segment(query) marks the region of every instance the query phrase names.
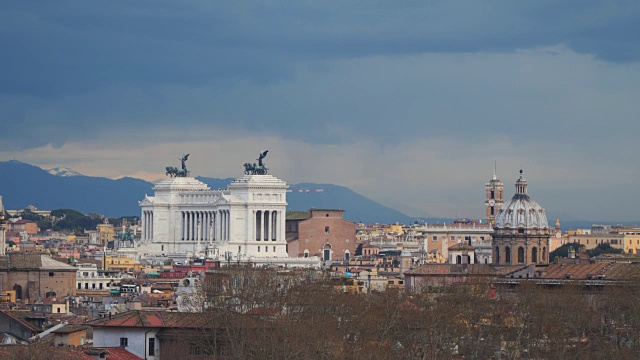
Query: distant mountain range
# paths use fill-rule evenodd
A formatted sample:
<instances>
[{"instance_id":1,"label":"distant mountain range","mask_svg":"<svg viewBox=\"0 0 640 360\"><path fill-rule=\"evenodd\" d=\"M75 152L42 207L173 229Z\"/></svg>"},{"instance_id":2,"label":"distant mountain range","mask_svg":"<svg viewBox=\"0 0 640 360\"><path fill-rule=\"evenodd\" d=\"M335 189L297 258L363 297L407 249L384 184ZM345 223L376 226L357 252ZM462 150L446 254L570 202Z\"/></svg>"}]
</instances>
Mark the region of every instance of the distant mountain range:
<instances>
[{"instance_id":1,"label":"distant mountain range","mask_svg":"<svg viewBox=\"0 0 640 360\"><path fill-rule=\"evenodd\" d=\"M153 184L144 180L127 177L115 180L106 178L85 176L70 168L58 168L47 170L19 161L0 162L0 192L6 209L21 209L29 205L34 205L40 209L50 209L71 208L86 213L97 213L112 217L139 215L138 201L144 198L145 194L153 195ZM290 190L300 190L300 192L287 192L288 210L307 210L311 208L337 208L345 210L345 218L352 221L370 223L410 222L415 219L367 198L345 187L331 184L300 183L290 185ZM232 178L223 179L200 177L196 178L214 189L226 189ZM314 191L321 188L322 192Z\"/></svg>"},{"instance_id":2,"label":"distant mountain range","mask_svg":"<svg viewBox=\"0 0 640 360\"><path fill-rule=\"evenodd\" d=\"M106 178L85 176L70 168L58 168L47 170L18 161L0 162L0 192L6 209L21 209L29 205L48 210L70 208L86 213L97 213L112 217L139 215L138 201L144 198L145 194L153 195L153 183L139 179L127 177L115 180ZM307 210L311 208L336 208L345 210L344 218L352 221L370 223L408 223L418 220L430 223L449 221L453 219L435 218L414 218L365 197L346 187L330 184L301 183L289 185L292 192L287 192L288 210ZM593 220L579 220L565 221L561 220L563 230L571 228L590 228L593 223L614 225L618 223ZM233 178L226 179L197 177L213 189L226 189ZM635 223L622 222L627 226Z\"/></svg>"}]
</instances>

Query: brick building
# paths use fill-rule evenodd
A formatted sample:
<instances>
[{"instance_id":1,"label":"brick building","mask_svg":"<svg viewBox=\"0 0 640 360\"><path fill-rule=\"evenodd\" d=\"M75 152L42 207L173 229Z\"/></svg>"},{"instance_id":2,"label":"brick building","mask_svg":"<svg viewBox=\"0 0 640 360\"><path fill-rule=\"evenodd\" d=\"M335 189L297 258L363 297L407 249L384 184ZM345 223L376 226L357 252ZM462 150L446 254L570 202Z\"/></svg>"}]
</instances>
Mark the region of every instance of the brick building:
<instances>
[{"instance_id":1,"label":"brick building","mask_svg":"<svg viewBox=\"0 0 640 360\"><path fill-rule=\"evenodd\" d=\"M287 212L286 227L287 250L290 257L301 257L320 256L324 261L347 260L356 252L356 223L343 219L344 210L334 209L312 209L307 212Z\"/></svg>"},{"instance_id":2,"label":"brick building","mask_svg":"<svg viewBox=\"0 0 640 360\"><path fill-rule=\"evenodd\" d=\"M77 268L57 261L41 254L11 254L4 256L0 256L0 292L7 290L12 290L16 291L16 299L21 300L28 299L32 301L49 297L62 297L75 295Z\"/></svg>"},{"instance_id":3,"label":"brick building","mask_svg":"<svg viewBox=\"0 0 640 360\"><path fill-rule=\"evenodd\" d=\"M8 223L8 230L10 231L19 233L24 232L30 235L34 235L38 234L39 230L37 223L33 221L20 219L21 220L11 221L11 219Z\"/></svg>"}]
</instances>

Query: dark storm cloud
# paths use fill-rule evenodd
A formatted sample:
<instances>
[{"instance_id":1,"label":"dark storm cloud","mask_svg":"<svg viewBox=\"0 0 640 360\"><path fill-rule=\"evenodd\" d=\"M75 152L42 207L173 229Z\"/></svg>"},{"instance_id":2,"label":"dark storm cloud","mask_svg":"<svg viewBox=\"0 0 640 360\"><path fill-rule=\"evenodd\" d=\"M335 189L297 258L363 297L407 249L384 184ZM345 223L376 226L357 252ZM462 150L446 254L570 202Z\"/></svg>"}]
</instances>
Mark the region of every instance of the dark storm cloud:
<instances>
[{"instance_id":1,"label":"dark storm cloud","mask_svg":"<svg viewBox=\"0 0 640 360\"><path fill-rule=\"evenodd\" d=\"M350 141L353 134L396 141L428 129L430 134L442 135L461 128L467 133L484 132L482 122L501 114L500 122L516 116L539 123L533 132L555 124L557 118L529 119L520 110L538 107L538 102L552 96L544 93L534 99L532 92L510 88L492 89L495 94L520 96L496 112L497 95L492 98L482 90L501 75L499 67L482 79L449 82L439 78L438 68L425 78L425 89L397 83L385 92L384 82L392 83L394 74L410 83L413 75L402 70L402 61L371 68L368 74L345 68L330 85L320 76L306 76L307 84L300 84L300 65L306 75L331 70L341 61L375 58L394 59L425 54L478 53L512 53L517 50L562 44L570 49L614 64L639 61L640 47L635 37L640 31L637 2L555 1L432 2L334 1L311 2L159 1L146 1L4 1L0 6L0 87L1 149L36 147L48 143L58 146L71 139L96 137L103 131L137 131L151 127L162 127L178 121L186 125L257 131L320 143ZM476 111L473 119L459 110L458 100ZM370 77L378 80L366 87ZM384 128L390 124L396 125L395 130Z\"/></svg>"},{"instance_id":2,"label":"dark storm cloud","mask_svg":"<svg viewBox=\"0 0 640 360\"><path fill-rule=\"evenodd\" d=\"M1 59L0 91L11 94L22 93L43 96L86 91L110 83L125 83L141 86L148 84L175 84L225 86L228 79L246 79L259 83L280 80L290 75L288 68L297 61L305 59L327 59L432 52L467 52L504 51L562 43L577 51L591 54L609 61L637 61L640 56L639 45L635 37L640 32L639 5L634 2L548 1L526 2L457 2L453 1L417 2L295 2L291 5L259 2L163 1L43 1L39 2L3 2L0 38L5 54Z\"/></svg>"}]
</instances>

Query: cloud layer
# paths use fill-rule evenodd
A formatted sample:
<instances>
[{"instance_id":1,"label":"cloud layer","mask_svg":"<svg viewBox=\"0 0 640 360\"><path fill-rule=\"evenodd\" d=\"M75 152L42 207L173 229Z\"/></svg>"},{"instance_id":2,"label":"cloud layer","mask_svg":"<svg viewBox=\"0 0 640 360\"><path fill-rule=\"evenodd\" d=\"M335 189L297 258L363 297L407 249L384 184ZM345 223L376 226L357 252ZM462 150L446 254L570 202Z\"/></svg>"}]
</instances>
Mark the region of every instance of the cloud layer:
<instances>
[{"instance_id":1,"label":"cloud layer","mask_svg":"<svg viewBox=\"0 0 640 360\"><path fill-rule=\"evenodd\" d=\"M10 2L0 5L0 45L9 50L0 59L0 99L0 159L18 158L44 167L69 166L89 175L159 177L162 168L185 151L192 153L192 166L202 176L238 176L238 166L265 148L271 149L270 166L288 182L329 182L350 186L368 196L417 216L482 216L483 184L491 174L493 161L498 158L500 174L510 191L518 168L524 166L534 197L553 214L571 218L635 221L639 167L636 160L640 87L640 45L635 38L640 31L640 6L633 2L606 3L583 1L482 2L409 2L389 4L367 1L278 4L196 1L153 1L129 2Z\"/></svg>"}]
</instances>

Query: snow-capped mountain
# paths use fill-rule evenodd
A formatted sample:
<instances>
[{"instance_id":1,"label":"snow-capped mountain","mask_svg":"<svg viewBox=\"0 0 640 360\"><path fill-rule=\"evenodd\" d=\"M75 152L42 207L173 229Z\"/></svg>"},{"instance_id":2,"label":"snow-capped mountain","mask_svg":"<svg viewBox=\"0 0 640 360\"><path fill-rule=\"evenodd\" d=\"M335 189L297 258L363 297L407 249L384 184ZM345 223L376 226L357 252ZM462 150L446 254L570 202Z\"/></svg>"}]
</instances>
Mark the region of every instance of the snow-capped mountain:
<instances>
[{"instance_id":1,"label":"snow-capped mountain","mask_svg":"<svg viewBox=\"0 0 640 360\"><path fill-rule=\"evenodd\" d=\"M50 174L57 176L65 177L80 176L84 176L84 175L72 169L64 167L59 167L47 170Z\"/></svg>"}]
</instances>

